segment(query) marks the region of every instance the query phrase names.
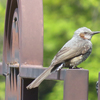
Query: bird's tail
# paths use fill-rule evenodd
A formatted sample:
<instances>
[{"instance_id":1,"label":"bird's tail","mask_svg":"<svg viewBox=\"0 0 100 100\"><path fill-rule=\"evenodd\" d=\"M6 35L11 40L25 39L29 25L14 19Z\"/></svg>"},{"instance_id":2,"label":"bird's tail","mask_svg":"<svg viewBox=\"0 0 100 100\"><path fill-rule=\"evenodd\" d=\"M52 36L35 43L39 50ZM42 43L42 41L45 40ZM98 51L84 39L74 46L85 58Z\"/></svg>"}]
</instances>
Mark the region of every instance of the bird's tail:
<instances>
[{"instance_id":1,"label":"bird's tail","mask_svg":"<svg viewBox=\"0 0 100 100\"><path fill-rule=\"evenodd\" d=\"M52 72L50 71L54 68L51 66L49 67L41 74L33 81L25 88L30 89L31 89L39 86L42 81Z\"/></svg>"}]
</instances>

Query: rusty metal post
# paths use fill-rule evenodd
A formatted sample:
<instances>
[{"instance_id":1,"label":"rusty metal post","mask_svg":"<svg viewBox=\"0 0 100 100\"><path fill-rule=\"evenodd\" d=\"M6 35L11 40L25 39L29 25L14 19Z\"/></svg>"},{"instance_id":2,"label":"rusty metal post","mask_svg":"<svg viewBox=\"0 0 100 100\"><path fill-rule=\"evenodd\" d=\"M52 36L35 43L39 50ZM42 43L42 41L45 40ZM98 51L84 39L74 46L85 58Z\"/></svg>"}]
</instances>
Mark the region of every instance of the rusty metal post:
<instances>
[{"instance_id":1,"label":"rusty metal post","mask_svg":"<svg viewBox=\"0 0 100 100\"><path fill-rule=\"evenodd\" d=\"M33 100L38 100L38 88L36 88L29 90L26 89L26 86L34 80L30 79L22 79L22 95L21 100L30 100L28 99ZM28 80L28 81L27 82L27 80Z\"/></svg>"},{"instance_id":2,"label":"rusty metal post","mask_svg":"<svg viewBox=\"0 0 100 100\"><path fill-rule=\"evenodd\" d=\"M43 60L43 9L42 0L19 0L18 4L19 18L19 49L20 47L19 54L20 62L19 71L20 69L19 73L20 77L22 75L21 70L24 65L26 66L26 69L31 67L32 68L37 67L35 68L39 67L42 68ZM27 77L26 75L26 78L22 78L22 100L38 100L38 88L33 89L31 90L27 90L26 87L31 81ZM28 74L29 74L32 72L30 71ZM27 74L27 73L28 72L24 73Z\"/></svg>"},{"instance_id":3,"label":"rusty metal post","mask_svg":"<svg viewBox=\"0 0 100 100\"><path fill-rule=\"evenodd\" d=\"M29 100L29 97L30 99L31 100L38 100L38 88L31 90L26 90L26 84L27 86L30 82L30 79L26 79L27 77L27 75L25 79L21 77L20 69L22 68L22 65L28 65L33 67L35 67L33 66L42 68L43 60L43 7L42 0L29 0L31 1L25 0L7 0L7 4L5 22L4 40L3 49L3 65L0 64L0 74L1 74L5 75L6 79L6 91L5 96L6 100ZM33 98L33 95L35 95L35 98ZM25 71L24 73L26 74ZM32 96L30 95L32 94ZM31 99L30 97L31 96Z\"/></svg>"},{"instance_id":4,"label":"rusty metal post","mask_svg":"<svg viewBox=\"0 0 100 100\"><path fill-rule=\"evenodd\" d=\"M66 71L66 74L64 84L64 100L88 100L88 70L85 70L81 69L80 70L78 69L79 70L75 69L72 70L70 69Z\"/></svg>"},{"instance_id":5,"label":"rusty metal post","mask_svg":"<svg viewBox=\"0 0 100 100\"><path fill-rule=\"evenodd\" d=\"M5 88L6 91L5 91L5 100L21 100L21 78L19 77L19 75L15 76L17 72L14 71L17 71L15 69L11 69L11 74L6 76L6 88ZM15 79L15 77L17 78ZM14 77L15 76L15 77Z\"/></svg>"},{"instance_id":6,"label":"rusty metal post","mask_svg":"<svg viewBox=\"0 0 100 100\"><path fill-rule=\"evenodd\" d=\"M32 65L41 66L42 68L43 60L43 15L42 0L29 0L31 1L25 0L19 0L18 9L19 13L19 46L20 50L19 53L20 61L20 65ZM21 66L20 67L21 69Z\"/></svg>"}]
</instances>

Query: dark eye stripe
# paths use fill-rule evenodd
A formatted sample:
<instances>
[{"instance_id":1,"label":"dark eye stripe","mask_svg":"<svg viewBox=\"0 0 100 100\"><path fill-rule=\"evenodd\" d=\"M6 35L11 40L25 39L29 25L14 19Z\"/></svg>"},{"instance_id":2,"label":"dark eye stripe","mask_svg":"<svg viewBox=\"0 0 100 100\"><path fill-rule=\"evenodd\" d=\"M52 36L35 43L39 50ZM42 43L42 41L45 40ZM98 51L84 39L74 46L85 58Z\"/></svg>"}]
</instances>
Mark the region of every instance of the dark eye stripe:
<instances>
[{"instance_id":1,"label":"dark eye stripe","mask_svg":"<svg viewBox=\"0 0 100 100\"><path fill-rule=\"evenodd\" d=\"M87 32L84 32L84 34L87 34Z\"/></svg>"}]
</instances>

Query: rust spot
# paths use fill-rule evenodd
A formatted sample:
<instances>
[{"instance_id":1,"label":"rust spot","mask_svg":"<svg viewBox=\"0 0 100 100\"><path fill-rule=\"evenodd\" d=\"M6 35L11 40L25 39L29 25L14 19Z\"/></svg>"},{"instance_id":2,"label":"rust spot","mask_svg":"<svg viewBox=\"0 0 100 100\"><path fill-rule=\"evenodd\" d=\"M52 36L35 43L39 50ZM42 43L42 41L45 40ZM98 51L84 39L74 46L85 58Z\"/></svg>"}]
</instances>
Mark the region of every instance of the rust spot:
<instances>
[{"instance_id":1,"label":"rust spot","mask_svg":"<svg viewBox=\"0 0 100 100\"><path fill-rule=\"evenodd\" d=\"M80 33L79 36L84 39L86 39L84 33Z\"/></svg>"}]
</instances>

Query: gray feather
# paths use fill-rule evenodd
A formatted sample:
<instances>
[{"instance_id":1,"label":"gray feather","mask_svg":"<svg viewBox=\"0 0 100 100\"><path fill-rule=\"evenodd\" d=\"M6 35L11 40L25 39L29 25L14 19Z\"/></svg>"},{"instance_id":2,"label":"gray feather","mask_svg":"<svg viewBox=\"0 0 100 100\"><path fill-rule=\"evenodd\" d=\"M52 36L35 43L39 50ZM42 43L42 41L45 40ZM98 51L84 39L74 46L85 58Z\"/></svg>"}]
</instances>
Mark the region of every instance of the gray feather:
<instances>
[{"instance_id":1,"label":"gray feather","mask_svg":"<svg viewBox=\"0 0 100 100\"><path fill-rule=\"evenodd\" d=\"M80 42L79 40L75 41L73 37L70 41L65 44L57 54L52 61L51 65L52 64L55 65L60 63L66 60L68 60L74 57L76 57L80 55L85 54L91 47L92 49L92 43L89 41L82 42L84 41L81 40ZM74 41L76 42L73 42ZM70 44L72 45L69 45Z\"/></svg>"},{"instance_id":2,"label":"gray feather","mask_svg":"<svg viewBox=\"0 0 100 100\"><path fill-rule=\"evenodd\" d=\"M25 88L30 89L31 89L39 86L42 81L50 74L53 67L49 66L51 67L49 67L41 74L31 83Z\"/></svg>"}]
</instances>

